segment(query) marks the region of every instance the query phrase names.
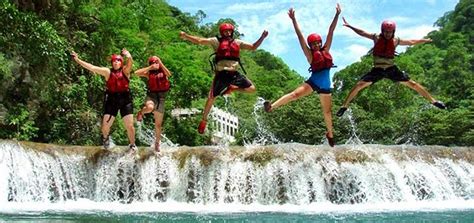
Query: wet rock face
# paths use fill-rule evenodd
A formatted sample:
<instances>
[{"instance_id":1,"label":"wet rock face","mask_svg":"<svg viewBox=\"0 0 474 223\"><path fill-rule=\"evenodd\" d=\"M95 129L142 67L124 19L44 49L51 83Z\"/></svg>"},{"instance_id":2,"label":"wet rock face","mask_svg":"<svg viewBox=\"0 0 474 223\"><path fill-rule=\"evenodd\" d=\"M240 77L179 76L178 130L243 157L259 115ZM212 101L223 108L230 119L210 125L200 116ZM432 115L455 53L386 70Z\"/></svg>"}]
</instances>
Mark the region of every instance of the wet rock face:
<instances>
[{"instance_id":1,"label":"wet rock face","mask_svg":"<svg viewBox=\"0 0 474 223\"><path fill-rule=\"evenodd\" d=\"M266 204L305 204L323 202L343 204L429 200L473 199L472 176L474 172L473 156L474 148L419 147L368 145L330 147L286 144L247 149L242 147L225 149L214 147L196 147L166 148L158 157L146 148L142 148L137 155L130 155L125 147L116 147L109 151L96 147L65 146L9 141L0 141L0 201L21 202L58 202L70 200L87 199L99 202L118 201L122 203L175 201L189 203L208 204L213 203Z\"/></svg>"}]
</instances>

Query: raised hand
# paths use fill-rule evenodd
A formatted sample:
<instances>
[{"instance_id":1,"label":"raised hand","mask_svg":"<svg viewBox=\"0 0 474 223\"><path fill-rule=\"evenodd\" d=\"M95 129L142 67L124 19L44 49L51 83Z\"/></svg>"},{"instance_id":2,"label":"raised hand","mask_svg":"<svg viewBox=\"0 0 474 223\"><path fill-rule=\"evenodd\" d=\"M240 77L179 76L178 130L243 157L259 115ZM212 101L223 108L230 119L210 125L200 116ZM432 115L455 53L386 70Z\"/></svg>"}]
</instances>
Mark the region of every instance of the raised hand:
<instances>
[{"instance_id":1,"label":"raised hand","mask_svg":"<svg viewBox=\"0 0 474 223\"><path fill-rule=\"evenodd\" d=\"M261 36L264 38L266 38L268 35L268 31L266 30L264 30Z\"/></svg>"},{"instance_id":2,"label":"raised hand","mask_svg":"<svg viewBox=\"0 0 474 223\"><path fill-rule=\"evenodd\" d=\"M127 48L123 48L121 52L121 55L126 56L124 57L130 58L131 56L130 52L127 50L125 49Z\"/></svg>"},{"instance_id":3,"label":"raised hand","mask_svg":"<svg viewBox=\"0 0 474 223\"><path fill-rule=\"evenodd\" d=\"M350 26L348 22L346 21L345 17L341 18L343 19L343 26L349 27Z\"/></svg>"},{"instance_id":4,"label":"raised hand","mask_svg":"<svg viewBox=\"0 0 474 223\"><path fill-rule=\"evenodd\" d=\"M72 51L71 50L70 57L71 55L72 59L74 59L74 60L78 58L78 54L76 52Z\"/></svg>"},{"instance_id":5,"label":"raised hand","mask_svg":"<svg viewBox=\"0 0 474 223\"><path fill-rule=\"evenodd\" d=\"M158 70L160 67L160 63L155 63L153 64L149 67L153 70Z\"/></svg>"},{"instance_id":6,"label":"raised hand","mask_svg":"<svg viewBox=\"0 0 474 223\"><path fill-rule=\"evenodd\" d=\"M186 34L185 32L181 31L180 30L180 34L179 34L181 39L185 40Z\"/></svg>"},{"instance_id":7,"label":"raised hand","mask_svg":"<svg viewBox=\"0 0 474 223\"><path fill-rule=\"evenodd\" d=\"M337 3L336 8L336 13L338 16L341 12L341 8L339 4L340 3Z\"/></svg>"},{"instance_id":8,"label":"raised hand","mask_svg":"<svg viewBox=\"0 0 474 223\"><path fill-rule=\"evenodd\" d=\"M295 20L295 12L293 8L290 8L288 12L289 17L293 20Z\"/></svg>"}]
</instances>

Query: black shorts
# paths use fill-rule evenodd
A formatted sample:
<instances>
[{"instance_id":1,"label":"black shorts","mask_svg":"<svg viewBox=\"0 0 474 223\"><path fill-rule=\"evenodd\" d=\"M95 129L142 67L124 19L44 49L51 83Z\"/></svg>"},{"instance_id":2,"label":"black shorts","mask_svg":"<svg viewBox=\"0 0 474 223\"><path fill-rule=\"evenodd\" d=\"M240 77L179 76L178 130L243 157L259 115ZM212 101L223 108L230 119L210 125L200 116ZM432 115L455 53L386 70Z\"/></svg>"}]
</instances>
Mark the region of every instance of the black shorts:
<instances>
[{"instance_id":1,"label":"black shorts","mask_svg":"<svg viewBox=\"0 0 474 223\"><path fill-rule=\"evenodd\" d=\"M386 69L373 67L369 72L360 79L362 81L375 83L380 80L384 78L390 79L391 80L395 82L400 82L409 81L410 79L408 75L404 72L399 70L400 69L396 66L390 66L392 67L386 68Z\"/></svg>"},{"instance_id":2,"label":"black shorts","mask_svg":"<svg viewBox=\"0 0 474 223\"><path fill-rule=\"evenodd\" d=\"M222 95L226 91L229 85L234 85L238 87L243 89L252 86L251 82L243 75L236 71L232 72L233 71L219 71L216 75L213 81L212 88L212 96L217 97L215 96Z\"/></svg>"},{"instance_id":3,"label":"black shorts","mask_svg":"<svg viewBox=\"0 0 474 223\"><path fill-rule=\"evenodd\" d=\"M110 115L115 117L117 116L119 109L122 118L126 116L126 115L133 114L133 105L132 98L130 92L116 93L107 93L106 91L104 101L104 115Z\"/></svg>"},{"instance_id":4,"label":"black shorts","mask_svg":"<svg viewBox=\"0 0 474 223\"><path fill-rule=\"evenodd\" d=\"M154 110L160 112L160 113L164 113L164 107L167 91L163 92L148 92L147 95L146 101L147 101L151 100L154 104Z\"/></svg>"}]
</instances>

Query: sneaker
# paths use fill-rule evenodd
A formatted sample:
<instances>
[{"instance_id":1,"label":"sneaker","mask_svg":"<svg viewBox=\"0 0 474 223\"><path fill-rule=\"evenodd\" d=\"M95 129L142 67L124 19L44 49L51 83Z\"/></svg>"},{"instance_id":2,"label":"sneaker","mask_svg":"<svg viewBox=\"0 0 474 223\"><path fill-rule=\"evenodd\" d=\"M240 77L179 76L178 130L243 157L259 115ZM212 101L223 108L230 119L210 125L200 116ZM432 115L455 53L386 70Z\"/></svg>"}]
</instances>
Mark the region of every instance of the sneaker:
<instances>
[{"instance_id":1,"label":"sneaker","mask_svg":"<svg viewBox=\"0 0 474 223\"><path fill-rule=\"evenodd\" d=\"M133 152L137 152L138 151L138 147L134 144L129 144L129 150Z\"/></svg>"},{"instance_id":2,"label":"sneaker","mask_svg":"<svg viewBox=\"0 0 474 223\"><path fill-rule=\"evenodd\" d=\"M347 109L346 107L342 107L337 111L336 116L340 117L344 114Z\"/></svg>"},{"instance_id":3,"label":"sneaker","mask_svg":"<svg viewBox=\"0 0 474 223\"><path fill-rule=\"evenodd\" d=\"M203 120L202 119L198 127L198 132L201 134L203 134L205 130L207 123L207 121Z\"/></svg>"},{"instance_id":4,"label":"sneaker","mask_svg":"<svg viewBox=\"0 0 474 223\"><path fill-rule=\"evenodd\" d=\"M143 115L142 111L139 111L137 114L137 122L141 122L143 119Z\"/></svg>"},{"instance_id":5,"label":"sneaker","mask_svg":"<svg viewBox=\"0 0 474 223\"><path fill-rule=\"evenodd\" d=\"M103 148L107 150L108 148L109 150L110 145L110 141L109 136L105 137L101 136Z\"/></svg>"},{"instance_id":6,"label":"sneaker","mask_svg":"<svg viewBox=\"0 0 474 223\"><path fill-rule=\"evenodd\" d=\"M265 101L264 104L264 108L265 112L270 112L272 107L270 102L269 101Z\"/></svg>"},{"instance_id":7,"label":"sneaker","mask_svg":"<svg viewBox=\"0 0 474 223\"><path fill-rule=\"evenodd\" d=\"M440 109L447 109L446 105L442 102L440 101L434 101L436 102L432 103L433 105Z\"/></svg>"},{"instance_id":8,"label":"sneaker","mask_svg":"<svg viewBox=\"0 0 474 223\"><path fill-rule=\"evenodd\" d=\"M334 139L333 137L329 137L329 133L326 133L326 137L328 141L328 145L329 143L330 147L334 147L335 144Z\"/></svg>"}]
</instances>

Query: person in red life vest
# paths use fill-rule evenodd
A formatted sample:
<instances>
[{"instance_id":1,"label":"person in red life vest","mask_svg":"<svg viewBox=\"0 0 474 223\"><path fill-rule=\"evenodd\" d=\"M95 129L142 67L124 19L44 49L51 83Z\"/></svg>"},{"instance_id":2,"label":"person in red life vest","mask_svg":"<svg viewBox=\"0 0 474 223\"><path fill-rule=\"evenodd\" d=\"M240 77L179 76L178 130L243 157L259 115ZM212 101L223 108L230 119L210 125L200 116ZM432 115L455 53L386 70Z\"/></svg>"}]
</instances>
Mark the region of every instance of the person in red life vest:
<instances>
[{"instance_id":1,"label":"person in red life vest","mask_svg":"<svg viewBox=\"0 0 474 223\"><path fill-rule=\"evenodd\" d=\"M331 111L331 104L332 98L331 94L332 86L332 82L330 76L330 68L333 67L332 58L331 54L329 52L332 43L333 35L341 9L339 4L336 5L336 12L328 32L326 42L322 45L322 39L319 34L313 33L308 36L306 42L297 22L294 9L289 10L288 14L292 22L301 47L310 66L311 75L308 80L293 91L281 97L272 104L267 100L264 104L264 109L266 112L270 112L279 107L308 95L315 91L319 94L320 101L325 123L327 128L326 137L330 146L333 148L334 144L333 127Z\"/></svg>"},{"instance_id":2,"label":"person in red life vest","mask_svg":"<svg viewBox=\"0 0 474 223\"><path fill-rule=\"evenodd\" d=\"M155 123L155 145L154 143L155 152L160 152L160 143L162 124L164 113L165 107L165 101L166 95L170 88L170 83L168 79L171 75L170 71L166 67L162 62L159 57L155 56L151 56L148 60L149 66L140 69L135 72L136 76L145 77L148 79L148 90L147 95L144 106L137 114L137 121L141 122L143 118L143 115L148 113L153 112Z\"/></svg>"},{"instance_id":3,"label":"person in red life vest","mask_svg":"<svg viewBox=\"0 0 474 223\"><path fill-rule=\"evenodd\" d=\"M93 65L80 59L75 51L71 53L73 60L86 69L92 72L103 76L106 81L106 88L104 104L104 114L101 127L102 135L102 141L104 149L108 149L110 145L110 141L109 137L110 129L119 110L123 119L127 132L130 144L128 145L132 152L137 150L135 143L135 130L133 124L133 108L132 99L129 88L130 73L132 68L133 60L129 52L124 48L121 53L123 55L127 58L127 62L125 66L123 64L123 57L120 55L113 54L110 61L113 68L101 67Z\"/></svg>"},{"instance_id":4,"label":"person in red life vest","mask_svg":"<svg viewBox=\"0 0 474 223\"><path fill-rule=\"evenodd\" d=\"M444 103L433 98L427 90L420 84L410 79L408 75L403 71L402 71L394 64L395 48L399 45L407 45L409 46L424 43L431 42L431 39L415 39L405 40L395 36L396 26L395 22L386 20L381 23L381 34L369 33L363 30L356 28L351 25L343 18L344 25L352 30L359 35L374 41L374 47L372 51L374 66L368 73L361 77L357 84L352 88L349 94L346 98L342 106L336 114L340 118L347 109L349 104L361 90L371 85L384 78L400 83L416 91L428 100L435 106L441 109L447 109Z\"/></svg>"},{"instance_id":5,"label":"person in red life vest","mask_svg":"<svg viewBox=\"0 0 474 223\"><path fill-rule=\"evenodd\" d=\"M184 32L180 32L180 37L195 44L206 45L212 46L215 51L215 64L214 69L215 75L205 106L202 119L198 127L198 133L203 134L207 124L208 115L213 104L217 96L221 95L228 94L235 90L247 93L254 93L256 90L254 85L244 75L237 71L238 67L240 65L240 50L256 50L267 36L268 32L264 30L259 39L254 43L250 44L238 39L234 39L234 25L227 23L222 23L219 27L220 37L204 38L190 35Z\"/></svg>"}]
</instances>

